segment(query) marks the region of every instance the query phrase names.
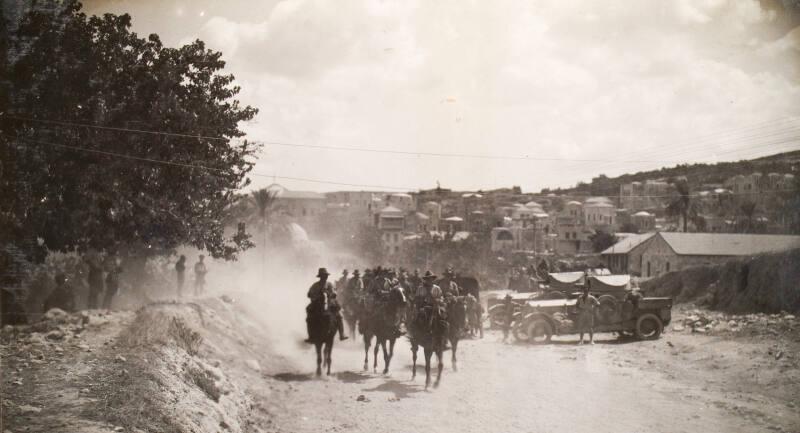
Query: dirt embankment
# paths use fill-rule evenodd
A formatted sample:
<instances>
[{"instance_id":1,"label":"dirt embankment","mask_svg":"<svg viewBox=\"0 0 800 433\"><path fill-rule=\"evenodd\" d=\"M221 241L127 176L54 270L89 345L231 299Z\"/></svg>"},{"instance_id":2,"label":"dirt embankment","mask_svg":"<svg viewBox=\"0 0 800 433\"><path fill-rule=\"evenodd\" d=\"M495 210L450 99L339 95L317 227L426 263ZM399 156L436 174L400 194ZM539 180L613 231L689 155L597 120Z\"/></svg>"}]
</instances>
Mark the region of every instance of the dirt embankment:
<instances>
[{"instance_id":1,"label":"dirt embankment","mask_svg":"<svg viewBox=\"0 0 800 433\"><path fill-rule=\"evenodd\" d=\"M800 313L800 249L786 252L759 256L743 260L732 261L722 265L697 267L678 272L669 273L642 283L642 288L648 295L674 297L677 302L696 301L710 308L732 313L778 313L783 311L795 313Z\"/></svg>"},{"instance_id":2,"label":"dirt embankment","mask_svg":"<svg viewBox=\"0 0 800 433\"><path fill-rule=\"evenodd\" d=\"M3 328L1 350L3 371L2 428L4 432L106 432L115 431L138 432L248 432L257 430L251 426L268 424L267 402L269 389L259 391L259 401L255 403L247 384L257 382L262 364L270 361L258 357L269 352L258 346L256 328L237 320L234 304L217 298L191 303L159 303L146 306L134 313L96 311L68 314L53 309L46 319L31 326L9 327Z\"/></svg>"}]
</instances>

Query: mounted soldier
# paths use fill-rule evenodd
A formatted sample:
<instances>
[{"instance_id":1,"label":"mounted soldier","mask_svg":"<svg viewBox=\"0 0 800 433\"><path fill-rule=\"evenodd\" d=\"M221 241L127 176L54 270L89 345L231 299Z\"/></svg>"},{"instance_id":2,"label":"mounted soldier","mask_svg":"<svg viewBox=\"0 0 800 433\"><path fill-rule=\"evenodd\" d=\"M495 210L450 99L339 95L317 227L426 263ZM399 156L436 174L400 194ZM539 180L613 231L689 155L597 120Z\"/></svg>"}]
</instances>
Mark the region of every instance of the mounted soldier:
<instances>
[{"instance_id":1,"label":"mounted soldier","mask_svg":"<svg viewBox=\"0 0 800 433\"><path fill-rule=\"evenodd\" d=\"M342 272L342 276L336 281L335 285L335 289L338 293L342 293L347 287L349 272L346 268Z\"/></svg>"},{"instance_id":2,"label":"mounted soldier","mask_svg":"<svg viewBox=\"0 0 800 433\"><path fill-rule=\"evenodd\" d=\"M336 323L341 340L345 340L348 338L344 333L344 325L340 307L336 299L336 294L333 285L328 281L329 273L326 268L319 268L317 276L319 280L311 285L307 294L311 301L306 309L307 313L307 329L309 338L305 340L308 343L312 343L311 335L312 333L312 321L316 315L320 315L326 311L330 311L334 313L336 317Z\"/></svg>"},{"instance_id":3,"label":"mounted soldier","mask_svg":"<svg viewBox=\"0 0 800 433\"><path fill-rule=\"evenodd\" d=\"M459 288L455 280L455 274L451 267L444 272L444 276L440 282L442 292L445 298L449 301L456 297L460 296Z\"/></svg>"}]
</instances>

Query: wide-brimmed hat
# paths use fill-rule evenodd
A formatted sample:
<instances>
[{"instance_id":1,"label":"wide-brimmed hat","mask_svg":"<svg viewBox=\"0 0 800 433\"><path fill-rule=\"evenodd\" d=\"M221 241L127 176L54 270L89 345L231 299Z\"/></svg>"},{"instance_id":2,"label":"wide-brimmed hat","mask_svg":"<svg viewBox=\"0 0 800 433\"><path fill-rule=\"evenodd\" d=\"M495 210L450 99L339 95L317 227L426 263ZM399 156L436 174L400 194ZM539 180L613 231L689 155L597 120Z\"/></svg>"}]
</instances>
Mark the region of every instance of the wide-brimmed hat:
<instances>
[{"instance_id":1,"label":"wide-brimmed hat","mask_svg":"<svg viewBox=\"0 0 800 433\"><path fill-rule=\"evenodd\" d=\"M319 268L318 272L317 277L328 276L330 275L326 268L322 267L323 268Z\"/></svg>"},{"instance_id":2,"label":"wide-brimmed hat","mask_svg":"<svg viewBox=\"0 0 800 433\"><path fill-rule=\"evenodd\" d=\"M353 272L353 275L360 275L360 271L357 269L356 268Z\"/></svg>"},{"instance_id":3,"label":"wide-brimmed hat","mask_svg":"<svg viewBox=\"0 0 800 433\"><path fill-rule=\"evenodd\" d=\"M425 280L431 279L435 279L438 277L429 270L428 271L427 270L422 278Z\"/></svg>"}]
</instances>

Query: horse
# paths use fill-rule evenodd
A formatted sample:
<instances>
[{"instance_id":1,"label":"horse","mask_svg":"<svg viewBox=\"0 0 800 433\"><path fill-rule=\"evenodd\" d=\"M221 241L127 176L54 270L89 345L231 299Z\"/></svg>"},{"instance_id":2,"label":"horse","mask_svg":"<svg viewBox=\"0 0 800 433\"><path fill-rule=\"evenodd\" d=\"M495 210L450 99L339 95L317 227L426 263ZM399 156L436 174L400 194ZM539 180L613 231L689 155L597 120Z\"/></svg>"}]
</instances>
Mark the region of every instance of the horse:
<instances>
[{"instance_id":1,"label":"horse","mask_svg":"<svg viewBox=\"0 0 800 433\"><path fill-rule=\"evenodd\" d=\"M446 317L446 313L433 306L427 305L419 309L413 308L412 319L410 323L408 336L411 346L413 364L411 381L416 378L416 365L418 349L421 345L424 349L426 378L425 389L429 387L431 380L431 357L435 352L438 363L438 370L434 388L439 386L443 369L443 353L446 343L449 326Z\"/></svg>"},{"instance_id":2,"label":"horse","mask_svg":"<svg viewBox=\"0 0 800 433\"><path fill-rule=\"evenodd\" d=\"M376 300L371 310L366 308L362 309L362 314L359 320L359 327L363 337L365 351L364 366L364 371L368 371L368 356L372 338L375 337L373 372L377 373L378 355L379 347L383 351L385 367L382 374L388 373L397 337L399 336L398 329L399 323L397 319L405 314L405 296L399 288L393 288L381 299Z\"/></svg>"},{"instance_id":3,"label":"horse","mask_svg":"<svg viewBox=\"0 0 800 433\"><path fill-rule=\"evenodd\" d=\"M362 314L363 306L363 300L355 293L351 293L350 289L346 289L342 291L341 302L342 314L349 331L349 336L355 338L356 334L357 324Z\"/></svg>"},{"instance_id":4,"label":"horse","mask_svg":"<svg viewBox=\"0 0 800 433\"><path fill-rule=\"evenodd\" d=\"M336 333L338 329L337 324L337 317L335 309L339 306L329 306L326 308L327 302L322 301L318 301L311 305L311 313L309 317L310 327L310 340L315 346L317 358L317 364L316 375L321 377L323 360L327 375L331 375L332 351Z\"/></svg>"},{"instance_id":5,"label":"horse","mask_svg":"<svg viewBox=\"0 0 800 433\"><path fill-rule=\"evenodd\" d=\"M482 313L482 307L479 301L474 296L468 295L465 297L466 305L466 328L467 332L470 336L483 338Z\"/></svg>"},{"instance_id":6,"label":"horse","mask_svg":"<svg viewBox=\"0 0 800 433\"><path fill-rule=\"evenodd\" d=\"M467 308L464 296L454 296L447 304L447 321L448 325L447 334L447 338L451 347L451 361L454 372L458 370L457 365L457 350L460 337L466 326Z\"/></svg>"}]
</instances>

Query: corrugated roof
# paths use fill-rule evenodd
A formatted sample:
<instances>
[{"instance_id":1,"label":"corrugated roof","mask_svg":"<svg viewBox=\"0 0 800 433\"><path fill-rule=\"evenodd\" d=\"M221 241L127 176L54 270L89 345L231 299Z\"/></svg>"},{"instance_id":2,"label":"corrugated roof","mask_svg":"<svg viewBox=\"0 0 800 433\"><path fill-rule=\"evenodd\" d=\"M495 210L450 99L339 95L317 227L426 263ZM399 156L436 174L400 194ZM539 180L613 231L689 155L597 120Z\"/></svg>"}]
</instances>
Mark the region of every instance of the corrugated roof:
<instances>
[{"instance_id":1,"label":"corrugated roof","mask_svg":"<svg viewBox=\"0 0 800 433\"><path fill-rule=\"evenodd\" d=\"M800 248L800 236L779 235L736 234L661 232L659 234L676 253L680 255L743 256Z\"/></svg>"},{"instance_id":2,"label":"corrugated roof","mask_svg":"<svg viewBox=\"0 0 800 433\"><path fill-rule=\"evenodd\" d=\"M646 234L641 234L629 236L623 239L602 252L601 254L626 254L639 245L653 237L656 233L644 233Z\"/></svg>"}]
</instances>

